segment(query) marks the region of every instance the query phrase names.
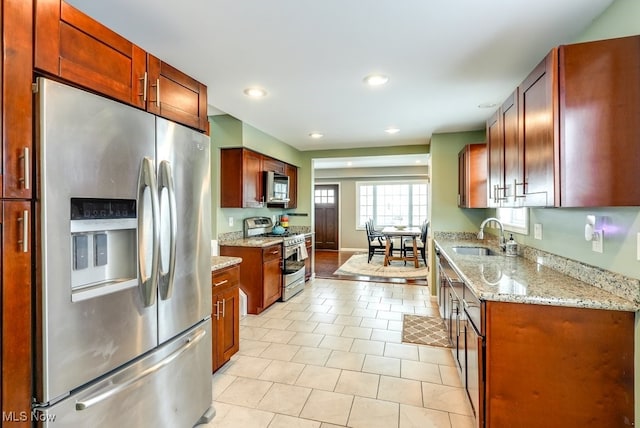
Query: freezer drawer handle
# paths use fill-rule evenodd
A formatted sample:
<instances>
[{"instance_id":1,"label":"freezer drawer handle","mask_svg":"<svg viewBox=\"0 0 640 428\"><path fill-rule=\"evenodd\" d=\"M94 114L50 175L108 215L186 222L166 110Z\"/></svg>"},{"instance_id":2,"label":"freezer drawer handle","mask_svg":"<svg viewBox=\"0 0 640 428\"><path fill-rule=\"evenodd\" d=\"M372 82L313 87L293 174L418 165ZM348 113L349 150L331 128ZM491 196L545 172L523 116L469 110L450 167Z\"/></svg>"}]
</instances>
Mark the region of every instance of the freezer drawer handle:
<instances>
[{"instance_id":1,"label":"freezer drawer handle","mask_svg":"<svg viewBox=\"0 0 640 428\"><path fill-rule=\"evenodd\" d=\"M140 283L139 283L145 307L152 306L155 302L157 291L157 285L160 233L159 216L159 202L154 163L150 158L146 157L142 160L138 185L138 252ZM145 227L144 214L146 210L145 203L144 192L147 188L150 193L152 217L152 246L151 251L152 255L150 276L146 274L146 243L145 238L146 232Z\"/></svg>"},{"instance_id":2,"label":"freezer drawer handle","mask_svg":"<svg viewBox=\"0 0 640 428\"><path fill-rule=\"evenodd\" d=\"M105 391L100 392L81 401L78 401L75 406L77 411L85 410L130 388L148 376L156 372L169 364L181 356L185 352L203 339L207 331L203 329L191 336L184 345L161 361L143 371L134 377L114 385Z\"/></svg>"},{"instance_id":3,"label":"freezer drawer handle","mask_svg":"<svg viewBox=\"0 0 640 428\"><path fill-rule=\"evenodd\" d=\"M160 162L159 179L159 190L161 193L163 189L167 189L167 193L169 206L170 228L169 251L169 264L167 271L163 271L162 261L160 262L159 283L161 299L165 300L169 299L172 295L174 283L176 260L177 230L177 210L175 194L175 190L172 171L170 163L166 161Z\"/></svg>"}]
</instances>

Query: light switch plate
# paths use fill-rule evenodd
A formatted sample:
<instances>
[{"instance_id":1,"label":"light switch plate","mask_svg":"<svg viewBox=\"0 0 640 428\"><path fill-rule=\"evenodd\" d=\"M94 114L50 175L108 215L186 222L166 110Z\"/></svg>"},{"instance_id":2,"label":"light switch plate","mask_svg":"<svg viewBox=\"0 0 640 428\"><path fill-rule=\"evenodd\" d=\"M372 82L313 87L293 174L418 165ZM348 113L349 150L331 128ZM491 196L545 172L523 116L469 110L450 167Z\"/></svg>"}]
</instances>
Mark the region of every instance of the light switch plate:
<instances>
[{"instance_id":1,"label":"light switch plate","mask_svg":"<svg viewBox=\"0 0 640 428\"><path fill-rule=\"evenodd\" d=\"M538 240L542 240L542 224L537 223L535 224L534 225L534 239Z\"/></svg>"},{"instance_id":2,"label":"light switch plate","mask_svg":"<svg viewBox=\"0 0 640 428\"><path fill-rule=\"evenodd\" d=\"M603 253L603 238L604 238L602 230L596 230L598 231L594 231L593 235L592 246L592 251L599 253Z\"/></svg>"},{"instance_id":3,"label":"light switch plate","mask_svg":"<svg viewBox=\"0 0 640 428\"><path fill-rule=\"evenodd\" d=\"M228 222L229 226L233 226L234 224L234 219L233 217L229 217L228 220Z\"/></svg>"}]
</instances>

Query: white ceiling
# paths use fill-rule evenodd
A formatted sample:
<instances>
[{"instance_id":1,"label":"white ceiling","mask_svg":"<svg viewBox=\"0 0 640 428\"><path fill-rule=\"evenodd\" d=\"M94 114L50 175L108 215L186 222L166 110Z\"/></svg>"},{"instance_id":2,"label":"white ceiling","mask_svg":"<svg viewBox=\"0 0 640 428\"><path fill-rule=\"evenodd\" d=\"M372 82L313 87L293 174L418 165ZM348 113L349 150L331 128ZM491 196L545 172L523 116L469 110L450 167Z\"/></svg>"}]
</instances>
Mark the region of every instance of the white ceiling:
<instances>
[{"instance_id":1,"label":"white ceiling","mask_svg":"<svg viewBox=\"0 0 640 428\"><path fill-rule=\"evenodd\" d=\"M344 157L322 158L314 159L313 169L334 169L357 168L388 167L419 166L424 166L425 170L428 164L429 154L414 154L396 155L374 156Z\"/></svg>"},{"instance_id":2,"label":"white ceiling","mask_svg":"<svg viewBox=\"0 0 640 428\"><path fill-rule=\"evenodd\" d=\"M206 84L211 109L227 113L300 150L427 144L432 133L479 129L495 108L477 108L481 103L500 103L553 46L570 42L610 4L611 0L228 0L66 0L83 11L145 49ZM385 73L391 80L382 87L367 87L361 79L373 72ZM253 85L263 87L269 93L265 99L251 100L243 94L243 89ZM392 125L401 129L396 135L389 135L383 131ZM324 139L309 139L309 132L324 133Z\"/></svg>"}]
</instances>

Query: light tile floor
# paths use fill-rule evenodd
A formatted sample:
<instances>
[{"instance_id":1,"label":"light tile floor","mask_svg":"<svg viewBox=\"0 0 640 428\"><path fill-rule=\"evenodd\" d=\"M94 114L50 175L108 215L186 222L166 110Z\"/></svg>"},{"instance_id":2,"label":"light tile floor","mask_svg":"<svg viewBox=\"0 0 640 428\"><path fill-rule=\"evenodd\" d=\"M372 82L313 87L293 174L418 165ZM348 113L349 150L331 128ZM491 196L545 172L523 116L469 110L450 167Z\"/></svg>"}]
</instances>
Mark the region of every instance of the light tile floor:
<instances>
[{"instance_id":1,"label":"light tile floor","mask_svg":"<svg viewBox=\"0 0 640 428\"><path fill-rule=\"evenodd\" d=\"M258 316L249 315L241 320L240 351L213 376L213 405L217 413L213 421L200 427L251 428L331 427L338 426L379 428L470 428L475 425L471 409L460 383L450 349L401 343L402 314L436 314L437 306L427 287L421 286L325 279L314 279L306 284L305 290L287 302L278 302Z\"/></svg>"}]
</instances>

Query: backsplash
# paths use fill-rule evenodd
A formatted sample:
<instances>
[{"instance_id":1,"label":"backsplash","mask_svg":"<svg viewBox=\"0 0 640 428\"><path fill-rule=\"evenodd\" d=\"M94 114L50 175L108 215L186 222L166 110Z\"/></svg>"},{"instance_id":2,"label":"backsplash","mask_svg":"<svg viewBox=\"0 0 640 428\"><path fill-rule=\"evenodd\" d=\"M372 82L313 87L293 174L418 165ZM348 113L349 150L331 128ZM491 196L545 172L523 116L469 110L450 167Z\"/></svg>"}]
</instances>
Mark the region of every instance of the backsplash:
<instances>
[{"instance_id":1,"label":"backsplash","mask_svg":"<svg viewBox=\"0 0 640 428\"><path fill-rule=\"evenodd\" d=\"M227 241L229 241L238 240L243 238L243 232L241 229L240 231L236 231L223 233L218 235L218 239L220 243Z\"/></svg>"},{"instance_id":2,"label":"backsplash","mask_svg":"<svg viewBox=\"0 0 640 428\"><path fill-rule=\"evenodd\" d=\"M566 275L602 289L620 297L627 299L636 303L640 303L640 280L627 277L623 275L609 271L537 249L532 247L523 246L522 254L525 258L533 262L543 265L560 272Z\"/></svg>"}]
</instances>

